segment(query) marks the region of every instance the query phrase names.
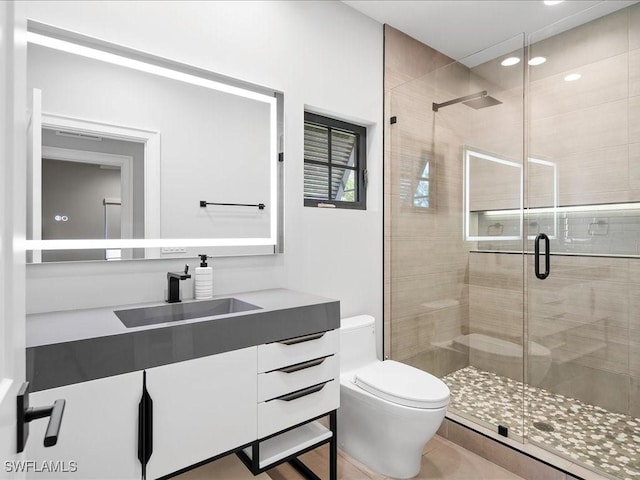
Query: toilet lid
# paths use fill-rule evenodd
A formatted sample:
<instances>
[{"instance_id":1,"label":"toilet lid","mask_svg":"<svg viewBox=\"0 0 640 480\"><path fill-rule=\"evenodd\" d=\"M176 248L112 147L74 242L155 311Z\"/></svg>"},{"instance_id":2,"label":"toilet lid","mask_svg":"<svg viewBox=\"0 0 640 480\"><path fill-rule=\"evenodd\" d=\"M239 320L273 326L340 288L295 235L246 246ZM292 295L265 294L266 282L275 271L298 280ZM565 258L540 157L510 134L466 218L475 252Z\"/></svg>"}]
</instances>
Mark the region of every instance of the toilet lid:
<instances>
[{"instance_id":1,"label":"toilet lid","mask_svg":"<svg viewBox=\"0 0 640 480\"><path fill-rule=\"evenodd\" d=\"M440 408L449 404L449 390L446 384L436 377L419 369L391 360L381 362L377 362L361 369L356 372L354 382L361 388L374 395L394 403L417 408Z\"/></svg>"}]
</instances>

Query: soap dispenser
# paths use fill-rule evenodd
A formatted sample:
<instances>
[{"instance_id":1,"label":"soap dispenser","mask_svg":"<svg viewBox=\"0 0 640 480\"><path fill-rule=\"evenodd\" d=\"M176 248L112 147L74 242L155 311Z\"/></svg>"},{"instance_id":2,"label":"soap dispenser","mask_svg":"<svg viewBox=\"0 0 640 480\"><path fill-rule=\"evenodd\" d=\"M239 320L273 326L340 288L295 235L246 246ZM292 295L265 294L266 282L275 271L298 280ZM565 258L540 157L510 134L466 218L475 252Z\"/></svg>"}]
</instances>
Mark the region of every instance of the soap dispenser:
<instances>
[{"instance_id":1,"label":"soap dispenser","mask_svg":"<svg viewBox=\"0 0 640 480\"><path fill-rule=\"evenodd\" d=\"M213 295L213 274L212 267L207 265L207 260L208 256L205 254L199 254L200 260L201 261L200 266L195 269L195 299L198 300L210 299Z\"/></svg>"}]
</instances>

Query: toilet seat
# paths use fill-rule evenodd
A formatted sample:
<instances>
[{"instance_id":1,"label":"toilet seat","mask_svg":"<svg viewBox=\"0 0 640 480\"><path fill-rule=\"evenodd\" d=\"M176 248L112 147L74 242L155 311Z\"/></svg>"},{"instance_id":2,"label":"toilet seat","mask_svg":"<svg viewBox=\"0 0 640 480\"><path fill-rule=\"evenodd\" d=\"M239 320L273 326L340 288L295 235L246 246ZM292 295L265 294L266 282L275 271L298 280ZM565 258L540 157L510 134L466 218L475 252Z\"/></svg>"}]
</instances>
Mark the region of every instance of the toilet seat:
<instances>
[{"instance_id":1,"label":"toilet seat","mask_svg":"<svg viewBox=\"0 0 640 480\"><path fill-rule=\"evenodd\" d=\"M373 395L397 404L410 407L428 409L442 408L449 404L449 390L445 383L433 375L408 365L391 360L387 360L369 365L356 371L354 375L354 384Z\"/></svg>"}]
</instances>

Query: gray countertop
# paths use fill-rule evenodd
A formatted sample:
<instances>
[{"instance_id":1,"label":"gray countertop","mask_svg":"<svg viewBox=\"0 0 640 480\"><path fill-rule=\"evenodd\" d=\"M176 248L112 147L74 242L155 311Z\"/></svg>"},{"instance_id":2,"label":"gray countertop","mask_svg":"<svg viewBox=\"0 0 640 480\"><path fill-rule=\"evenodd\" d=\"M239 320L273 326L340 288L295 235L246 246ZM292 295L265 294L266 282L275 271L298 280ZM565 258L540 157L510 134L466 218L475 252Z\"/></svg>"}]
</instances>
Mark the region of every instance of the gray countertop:
<instances>
[{"instance_id":1,"label":"gray countertop","mask_svg":"<svg viewBox=\"0 0 640 480\"><path fill-rule=\"evenodd\" d=\"M225 295L214 296L213 299L233 297L262 308L258 310L184 320L146 326L127 328L113 312L118 310L166 305L168 303L162 301L151 303L128 305L121 305L91 309L84 309L44 313L27 315L26 326L26 348L37 346L113 335L124 334L151 329L170 328L180 325L218 319L238 317L278 310L335 302L331 299L286 289L271 289ZM189 300L182 303L198 302L196 300Z\"/></svg>"},{"instance_id":2,"label":"gray countertop","mask_svg":"<svg viewBox=\"0 0 640 480\"><path fill-rule=\"evenodd\" d=\"M285 289L272 289L219 296L214 298L232 297L262 307L256 310L129 328L114 314L114 310L164 305L164 302L56 312L28 315L26 324L27 344L27 377L31 384L31 390L36 391L144 369L317 332L338 328L340 314L339 301Z\"/></svg>"}]
</instances>

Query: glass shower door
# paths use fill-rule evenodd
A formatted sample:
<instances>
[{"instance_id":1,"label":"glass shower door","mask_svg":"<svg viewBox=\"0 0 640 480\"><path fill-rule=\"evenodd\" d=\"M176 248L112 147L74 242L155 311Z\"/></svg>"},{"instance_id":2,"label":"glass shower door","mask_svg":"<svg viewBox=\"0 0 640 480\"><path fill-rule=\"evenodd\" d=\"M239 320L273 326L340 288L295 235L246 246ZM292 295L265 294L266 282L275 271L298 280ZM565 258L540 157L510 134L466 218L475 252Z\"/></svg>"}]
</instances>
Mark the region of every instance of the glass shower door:
<instances>
[{"instance_id":1,"label":"glass shower door","mask_svg":"<svg viewBox=\"0 0 640 480\"><path fill-rule=\"evenodd\" d=\"M424 76L396 87L391 93L391 114L396 120L391 127L390 242L390 357L422 369L443 379L451 389L450 414L462 416L516 439L524 437L523 356L524 323L523 190L524 113L523 104L524 69L522 63L506 69L499 63L506 57L524 57L523 37L520 36L460 61L439 68Z\"/></svg>"},{"instance_id":2,"label":"glass shower door","mask_svg":"<svg viewBox=\"0 0 640 480\"><path fill-rule=\"evenodd\" d=\"M640 326L638 313L640 284L640 192L637 132L640 116L640 86L634 73L640 53L640 6L635 5L572 29L561 23L530 36L529 58L547 59L529 66L529 143L525 226L527 231L527 309L528 343L526 377L527 430L530 441L572 461L617 478L640 478L640 388Z\"/></svg>"}]
</instances>

